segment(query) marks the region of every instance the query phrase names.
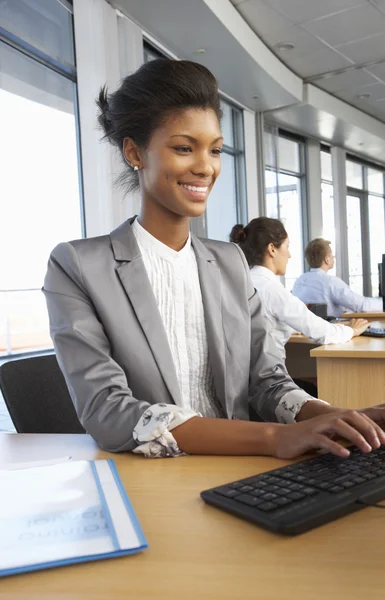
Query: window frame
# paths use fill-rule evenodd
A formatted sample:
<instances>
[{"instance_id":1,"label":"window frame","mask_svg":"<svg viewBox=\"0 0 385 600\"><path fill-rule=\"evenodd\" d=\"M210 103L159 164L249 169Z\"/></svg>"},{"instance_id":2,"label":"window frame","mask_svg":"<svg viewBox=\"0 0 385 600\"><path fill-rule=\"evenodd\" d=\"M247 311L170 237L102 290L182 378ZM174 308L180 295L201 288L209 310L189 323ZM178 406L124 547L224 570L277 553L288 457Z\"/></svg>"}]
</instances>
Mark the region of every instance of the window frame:
<instances>
[{"instance_id":1,"label":"window frame","mask_svg":"<svg viewBox=\"0 0 385 600\"><path fill-rule=\"evenodd\" d=\"M363 177L363 188L355 188L346 184L346 194L355 196L360 198L361 229L362 251L363 292L364 296L372 297L371 265L370 260L371 251L370 244L369 209L369 197L372 196L382 198L384 206L384 215L385 213L385 167L347 153L346 160L358 164L362 167ZM383 194L377 192L373 192L368 189L368 168L382 172L383 182ZM385 227L385 218L384 220L384 229Z\"/></svg>"},{"instance_id":2,"label":"window frame","mask_svg":"<svg viewBox=\"0 0 385 600\"><path fill-rule=\"evenodd\" d=\"M277 130L277 137L286 139L295 142L299 144L299 171L293 171L286 169L280 168L279 163L279 150L276 151L276 157L278 164L276 167L266 164L264 165L265 171L269 171L276 174L284 174L296 177L299 181L300 197L300 212L302 224L302 244L304 250L309 240L309 221L308 217L309 211L308 205L307 180L306 138L305 137L278 127ZM275 123L265 123L264 133L271 133L268 128L275 127ZM277 184L277 211L278 219L280 219L279 198L279 190ZM267 214L266 195L267 189L265 185L264 210L264 214ZM301 259L303 272L306 270L304 252Z\"/></svg>"},{"instance_id":3,"label":"window frame","mask_svg":"<svg viewBox=\"0 0 385 600\"><path fill-rule=\"evenodd\" d=\"M86 237L86 228L82 162L81 149L79 107L76 64L75 41L75 36L72 5L66 0L56 0L63 8L71 14L72 36L71 42L73 46L74 56L74 67L70 66L59 61L24 40L11 32L0 26L0 47L3 44L9 47L44 67L54 72L74 84L74 111L76 138L76 151L78 170L79 196L79 207L81 231L82 237ZM7 341L5 353L0 353L0 358L5 359L14 356L34 355L53 351L53 346L24 348L21 350L13 350L10 341L10 334L6 327L5 335ZM40 291L40 288L23 288L16 290L8 289L0 290L5 293L20 292Z\"/></svg>"}]
</instances>

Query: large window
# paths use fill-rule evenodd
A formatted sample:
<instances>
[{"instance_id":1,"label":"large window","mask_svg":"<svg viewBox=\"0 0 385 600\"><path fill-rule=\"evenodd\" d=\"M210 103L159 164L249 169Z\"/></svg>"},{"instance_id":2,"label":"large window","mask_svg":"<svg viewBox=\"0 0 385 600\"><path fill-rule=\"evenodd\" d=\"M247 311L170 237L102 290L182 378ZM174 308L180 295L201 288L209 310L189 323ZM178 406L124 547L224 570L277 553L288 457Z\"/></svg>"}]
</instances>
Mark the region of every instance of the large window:
<instances>
[{"instance_id":1,"label":"large window","mask_svg":"<svg viewBox=\"0 0 385 600\"><path fill-rule=\"evenodd\" d=\"M223 115L221 126L224 139L224 144L221 159L222 166L221 173L210 195L206 212L206 234L208 238L227 241L232 228L236 223L246 224L247 220L245 192L245 175L243 129L243 118L242 111L222 99L221 104Z\"/></svg>"},{"instance_id":2,"label":"large window","mask_svg":"<svg viewBox=\"0 0 385 600\"><path fill-rule=\"evenodd\" d=\"M334 252L336 251L335 240L336 239L335 232L334 199L332 169L332 161L330 151L327 147L322 147L320 152L321 170L321 190L322 212L322 237L330 242ZM336 274L335 266L330 272L333 276Z\"/></svg>"},{"instance_id":3,"label":"large window","mask_svg":"<svg viewBox=\"0 0 385 600\"><path fill-rule=\"evenodd\" d=\"M304 194L305 184L304 140L282 132L271 126L267 126L265 133L265 157L266 213L268 217L280 219L288 232L290 240L290 248L292 256L288 264L285 280L285 286L291 290L295 281L303 272L304 266L304 232L306 228L304 224Z\"/></svg>"},{"instance_id":4,"label":"large window","mask_svg":"<svg viewBox=\"0 0 385 600\"><path fill-rule=\"evenodd\" d=\"M76 84L72 15L66 3L55 0L12 0L2 8L0 47L0 159L1 168L0 189L0 253L2 257L0 273L0 354L8 354L51 347L45 301L41 291L49 253L56 244L65 240L81 237L83 233L81 196L79 183Z\"/></svg>"},{"instance_id":5,"label":"large window","mask_svg":"<svg viewBox=\"0 0 385 600\"><path fill-rule=\"evenodd\" d=\"M370 296L378 296L378 265L385 250L385 210L384 171L376 167L361 163L350 156L346 161L347 209L348 243L349 285L358 293Z\"/></svg>"}]
</instances>

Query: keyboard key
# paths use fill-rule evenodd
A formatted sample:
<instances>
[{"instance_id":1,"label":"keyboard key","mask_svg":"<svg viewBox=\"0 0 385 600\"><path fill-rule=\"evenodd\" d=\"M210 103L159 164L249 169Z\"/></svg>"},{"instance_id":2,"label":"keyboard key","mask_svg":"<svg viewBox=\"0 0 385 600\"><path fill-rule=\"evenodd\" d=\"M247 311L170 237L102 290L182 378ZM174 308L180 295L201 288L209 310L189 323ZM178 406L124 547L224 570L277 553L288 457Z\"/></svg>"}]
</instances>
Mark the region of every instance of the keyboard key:
<instances>
[{"instance_id":1,"label":"keyboard key","mask_svg":"<svg viewBox=\"0 0 385 600\"><path fill-rule=\"evenodd\" d=\"M290 489L293 491L300 491L304 489L304 485L297 483L293 483L290 485Z\"/></svg>"},{"instance_id":2,"label":"keyboard key","mask_svg":"<svg viewBox=\"0 0 385 600\"><path fill-rule=\"evenodd\" d=\"M256 497L261 497L261 498L265 496L265 492L264 489L255 489L251 491L250 494Z\"/></svg>"},{"instance_id":3,"label":"keyboard key","mask_svg":"<svg viewBox=\"0 0 385 600\"><path fill-rule=\"evenodd\" d=\"M281 487L277 492L280 496L281 495L287 496L291 491L290 489L285 487Z\"/></svg>"},{"instance_id":4,"label":"keyboard key","mask_svg":"<svg viewBox=\"0 0 385 600\"><path fill-rule=\"evenodd\" d=\"M251 495L245 494L241 494L236 497L236 501L245 504L249 506L256 506L261 505L265 501L261 499Z\"/></svg>"},{"instance_id":5,"label":"keyboard key","mask_svg":"<svg viewBox=\"0 0 385 600\"><path fill-rule=\"evenodd\" d=\"M240 491L244 492L248 492L253 490L254 488L254 487L249 485L245 485L241 487L240 486Z\"/></svg>"},{"instance_id":6,"label":"keyboard key","mask_svg":"<svg viewBox=\"0 0 385 600\"><path fill-rule=\"evenodd\" d=\"M242 487L243 487L244 483L242 482L236 482L229 484L229 486L228 487L236 489L238 489Z\"/></svg>"},{"instance_id":7,"label":"keyboard key","mask_svg":"<svg viewBox=\"0 0 385 600\"><path fill-rule=\"evenodd\" d=\"M298 492L291 492L287 497L293 500L299 500L305 497L306 496L302 493Z\"/></svg>"},{"instance_id":8,"label":"keyboard key","mask_svg":"<svg viewBox=\"0 0 385 600\"><path fill-rule=\"evenodd\" d=\"M273 493L266 493L264 496L264 500L273 500L277 498L278 498L277 494Z\"/></svg>"},{"instance_id":9,"label":"keyboard key","mask_svg":"<svg viewBox=\"0 0 385 600\"><path fill-rule=\"evenodd\" d=\"M227 486L223 486L223 487L215 489L215 492L221 495L226 497L231 498L238 496L240 493L237 489L233 489Z\"/></svg>"},{"instance_id":10,"label":"keyboard key","mask_svg":"<svg viewBox=\"0 0 385 600\"><path fill-rule=\"evenodd\" d=\"M274 500L274 502L279 506L284 506L288 504L290 504L294 501L292 499L285 497L279 497Z\"/></svg>"},{"instance_id":11,"label":"keyboard key","mask_svg":"<svg viewBox=\"0 0 385 600\"><path fill-rule=\"evenodd\" d=\"M342 486L347 489L355 486L356 484L352 481L348 481L350 480L342 482Z\"/></svg>"},{"instance_id":12,"label":"keyboard key","mask_svg":"<svg viewBox=\"0 0 385 600\"><path fill-rule=\"evenodd\" d=\"M278 508L278 505L276 503L270 502L264 502L258 506L258 509L264 511L264 512L268 512Z\"/></svg>"},{"instance_id":13,"label":"keyboard key","mask_svg":"<svg viewBox=\"0 0 385 600\"><path fill-rule=\"evenodd\" d=\"M354 476L351 480L355 482L357 484L364 483L366 480L362 477L358 476Z\"/></svg>"}]
</instances>

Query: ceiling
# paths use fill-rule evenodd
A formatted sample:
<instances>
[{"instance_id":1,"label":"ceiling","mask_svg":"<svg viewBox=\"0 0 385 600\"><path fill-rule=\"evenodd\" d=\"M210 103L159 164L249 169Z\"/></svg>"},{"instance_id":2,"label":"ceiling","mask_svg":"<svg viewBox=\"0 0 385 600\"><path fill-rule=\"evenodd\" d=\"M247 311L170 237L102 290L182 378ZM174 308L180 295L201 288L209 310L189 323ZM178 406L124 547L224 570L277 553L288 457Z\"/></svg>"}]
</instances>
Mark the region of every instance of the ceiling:
<instances>
[{"instance_id":1,"label":"ceiling","mask_svg":"<svg viewBox=\"0 0 385 600\"><path fill-rule=\"evenodd\" d=\"M315 85L384 122L385 118L385 0L230 0L250 26L279 59L306 82ZM293 48L281 47L282 44L293 44Z\"/></svg>"},{"instance_id":2,"label":"ceiling","mask_svg":"<svg viewBox=\"0 0 385 600\"><path fill-rule=\"evenodd\" d=\"M219 84L221 91L245 106L256 111L272 110L302 101L302 80L286 68L257 37L229 2L230 14L235 17L245 38L248 34L252 39L247 50L239 39L232 35L226 26L209 7L205 0L128 0L110 0L113 5L131 18L143 29L178 57L200 62L214 72ZM272 57L269 71L256 61L255 56L262 57L264 53ZM203 48L204 54L198 51ZM221 5L226 7L227 2Z\"/></svg>"}]
</instances>

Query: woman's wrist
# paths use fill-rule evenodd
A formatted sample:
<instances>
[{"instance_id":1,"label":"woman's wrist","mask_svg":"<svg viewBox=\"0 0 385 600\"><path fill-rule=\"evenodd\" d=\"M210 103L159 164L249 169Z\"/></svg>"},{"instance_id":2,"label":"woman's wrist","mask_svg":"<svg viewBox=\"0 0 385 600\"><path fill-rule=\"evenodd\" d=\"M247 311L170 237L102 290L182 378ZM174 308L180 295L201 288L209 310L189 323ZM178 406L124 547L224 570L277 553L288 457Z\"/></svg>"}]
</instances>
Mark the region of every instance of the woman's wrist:
<instances>
[{"instance_id":1,"label":"woman's wrist","mask_svg":"<svg viewBox=\"0 0 385 600\"><path fill-rule=\"evenodd\" d=\"M326 414L335 411L336 407L331 406L331 405L324 401L315 399L309 399L303 406L299 412L296 417L296 421L299 422L318 416L322 414Z\"/></svg>"}]
</instances>

